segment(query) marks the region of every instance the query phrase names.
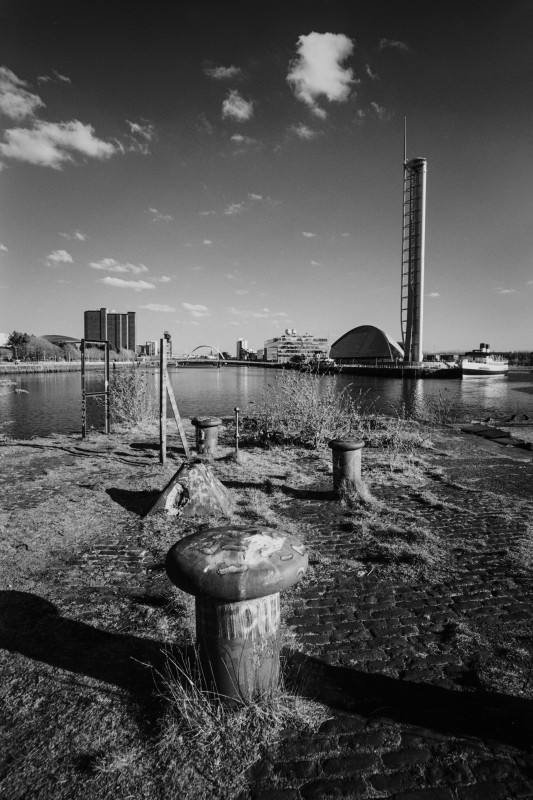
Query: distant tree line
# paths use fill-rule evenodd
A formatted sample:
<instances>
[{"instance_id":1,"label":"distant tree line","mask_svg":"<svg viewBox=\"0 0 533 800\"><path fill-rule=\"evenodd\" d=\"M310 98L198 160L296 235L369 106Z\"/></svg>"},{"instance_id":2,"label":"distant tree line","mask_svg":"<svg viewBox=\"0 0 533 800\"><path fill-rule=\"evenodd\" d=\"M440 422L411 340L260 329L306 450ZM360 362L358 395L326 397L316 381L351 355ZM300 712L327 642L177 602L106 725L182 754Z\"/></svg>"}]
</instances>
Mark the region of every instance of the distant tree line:
<instances>
[{"instance_id":1,"label":"distant tree line","mask_svg":"<svg viewBox=\"0 0 533 800\"><path fill-rule=\"evenodd\" d=\"M79 346L70 342L66 342L55 344L41 337L15 330L8 336L7 345L13 348L13 359L22 360L80 360L81 356ZM86 349L86 358L92 361L105 359L103 347L93 346ZM128 350L112 351L110 355L111 360L129 361L135 358L133 351Z\"/></svg>"}]
</instances>

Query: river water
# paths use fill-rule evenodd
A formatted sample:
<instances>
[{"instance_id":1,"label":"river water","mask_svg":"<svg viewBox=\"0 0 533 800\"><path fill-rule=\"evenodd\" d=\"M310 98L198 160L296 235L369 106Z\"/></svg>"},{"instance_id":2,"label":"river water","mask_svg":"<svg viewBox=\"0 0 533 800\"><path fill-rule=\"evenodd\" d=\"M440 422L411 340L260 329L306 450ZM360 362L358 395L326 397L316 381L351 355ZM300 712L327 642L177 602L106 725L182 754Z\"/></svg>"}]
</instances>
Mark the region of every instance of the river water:
<instances>
[{"instance_id":1,"label":"river water","mask_svg":"<svg viewBox=\"0 0 533 800\"><path fill-rule=\"evenodd\" d=\"M457 422L490 417L501 419L516 414L527 414L533 421L533 373L518 373L506 376L468 377L453 380L429 379L420 380L342 375L321 377L323 382L334 381L339 391L346 387L358 399L363 392L363 403L377 412L390 414L406 412L415 416L424 405L439 403L452 408ZM0 432L18 439L81 431L81 378L79 372L8 375L25 393L11 393L0 396ZM253 413L254 404L260 397L266 385L274 383L281 373L269 368L228 366L219 369L207 367L168 368L171 382L182 418L200 415L232 416L234 407L238 406L243 413ZM151 392L158 392L159 372L154 368L146 373ZM89 373L88 389L98 390L102 372ZM88 423L99 427L98 413L92 409Z\"/></svg>"}]
</instances>

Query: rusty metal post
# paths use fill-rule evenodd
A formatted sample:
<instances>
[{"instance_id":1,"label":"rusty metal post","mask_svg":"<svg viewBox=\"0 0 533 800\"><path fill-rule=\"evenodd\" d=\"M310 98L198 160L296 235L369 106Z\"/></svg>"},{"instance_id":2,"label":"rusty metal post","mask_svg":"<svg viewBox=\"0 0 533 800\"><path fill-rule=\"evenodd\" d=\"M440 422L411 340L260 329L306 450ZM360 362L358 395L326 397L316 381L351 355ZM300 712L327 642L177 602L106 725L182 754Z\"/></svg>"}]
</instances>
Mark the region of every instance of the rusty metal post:
<instances>
[{"instance_id":1,"label":"rusty metal post","mask_svg":"<svg viewBox=\"0 0 533 800\"><path fill-rule=\"evenodd\" d=\"M215 455L218 442L218 429L222 422L221 418L213 417L196 417L190 420L196 430L196 448L198 454L207 455Z\"/></svg>"},{"instance_id":2,"label":"rusty metal post","mask_svg":"<svg viewBox=\"0 0 533 800\"><path fill-rule=\"evenodd\" d=\"M279 656L280 592L300 579L306 571L308 561L304 546L296 537L278 530L257 526L241 527L229 526L202 531L182 539L169 550L166 560L166 570L171 581L182 590L196 597L196 637L205 688L216 691L223 699L249 702L272 691L277 685L279 677Z\"/></svg>"},{"instance_id":3,"label":"rusty metal post","mask_svg":"<svg viewBox=\"0 0 533 800\"><path fill-rule=\"evenodd\" d=\"M363 440L345 439L337 439L329 441L328 446L332 449L333 467L333 488L335 493L339 494L343 489L348 490L356 490L361 480L361 452L364 445Z\"/></svg>"}]
</instances>

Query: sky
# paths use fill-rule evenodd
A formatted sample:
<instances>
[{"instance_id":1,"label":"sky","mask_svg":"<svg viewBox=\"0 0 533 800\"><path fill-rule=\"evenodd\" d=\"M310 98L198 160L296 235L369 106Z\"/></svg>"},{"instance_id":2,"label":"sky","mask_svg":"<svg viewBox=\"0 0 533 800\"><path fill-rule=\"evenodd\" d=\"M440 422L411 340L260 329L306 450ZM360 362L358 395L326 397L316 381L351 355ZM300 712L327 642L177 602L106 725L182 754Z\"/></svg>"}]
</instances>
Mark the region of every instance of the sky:
<instances>
[{"instance_id":1,"label":"sky","mask_svg":"<svg viewBox=\"0 0 533 800\"><path fill-rule=\"evenodd\" d=\"M171 332L174 354L208 343L232 354L240 337L253 349L290 328L335 340L359 324L377 325L399 340L404 116L407 120L407 156L427 158L427 192L424 351L464 351L488 341L495 350L533 350L533 0L491 4L475 0L420 2L332 0L150 2L147 6L108 0L77 4L71 0L0 0L0 330L82 337L84 309L136 311L138 344Z\"/></svg>"}]
</instances>

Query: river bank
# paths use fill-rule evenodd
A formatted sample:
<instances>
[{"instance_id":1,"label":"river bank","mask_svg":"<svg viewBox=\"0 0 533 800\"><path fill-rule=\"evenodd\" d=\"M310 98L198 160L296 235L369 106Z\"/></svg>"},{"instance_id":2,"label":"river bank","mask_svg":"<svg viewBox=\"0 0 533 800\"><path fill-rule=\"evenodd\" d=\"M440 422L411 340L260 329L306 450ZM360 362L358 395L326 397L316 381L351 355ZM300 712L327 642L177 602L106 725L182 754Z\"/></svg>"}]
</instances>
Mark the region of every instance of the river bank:
<instances>
[{"instance_id":1,"label":"river bank","mask_svg":"<svg viewBox=\"0 0 533 800\"><path fill-rule=\"evenodd\" d=\"M223 737L192 740L179 709L157 694L154 669L164 669L164 651L191 644L194 634L192 599L170 585L161 566L168 547L203 524L222 524L225 520L181 520L163 515L142 516L183 460L179 438L169 437L169 462L159 466L156 430L90 436L85 442L77 435L2 441L0 451L3 476L1 578L4 736L0 792L12 800L29 796L44 800L154 798L320 798L330 796L409 798L519 798L533 793L532 587L533 547L532 454L437 426L427 427L394 419L388 436L370 437L363 452L363 473L369 492L366 503L336 501L331 494L331 450L243 447L241 464L233 462L231 430L223 432L219 452L209 466L236 499L231 522L264 524L293 532L306 541L311 565L305 580L282 595L287 663L298 666L300 699L292 710L293 722L262 736L229 734L238 722L218 723ZM185 429L192 448L195 432L187 419Z\"/></svg>"}]
</instances>

